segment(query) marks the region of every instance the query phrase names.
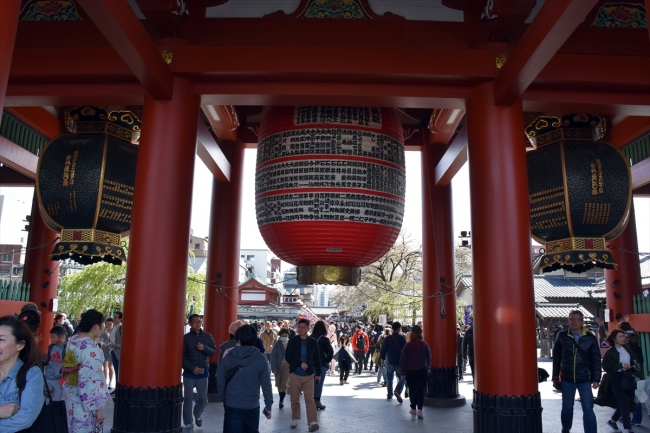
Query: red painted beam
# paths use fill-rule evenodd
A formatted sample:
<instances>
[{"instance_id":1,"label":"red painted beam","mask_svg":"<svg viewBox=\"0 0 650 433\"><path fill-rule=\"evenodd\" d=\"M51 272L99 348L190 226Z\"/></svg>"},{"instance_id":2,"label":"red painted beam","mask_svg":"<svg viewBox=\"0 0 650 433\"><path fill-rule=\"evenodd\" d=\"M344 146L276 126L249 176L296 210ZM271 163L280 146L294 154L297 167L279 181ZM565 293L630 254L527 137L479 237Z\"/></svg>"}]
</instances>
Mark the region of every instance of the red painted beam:
<instances>
[{"instance_id":1,"label":"red painted beam","mask_svg":"<svg viewBox=\"0 0 650 433\"><path fill-rule=\"evenodd\" d=\"M0 136L0 162L8 166L18 172L35 180L38 160L37 156L12 142L4 137Z\"/></svg>"},{"instance_id":2,"label":"red painted beam","mask_svg":"<svg viewBox=\"0 0 650 433\"><path fill-rule=\"evenodd\" d=\"M650 117L630 116L624 119L610 129L606 135L605 140L619 148L623 148L639 138L650 132Z\"/></svg>"},{"instance_id":3,"label":"red painted beam","mask_svg":"<svg viewBox=\"0 0 650 433\"><path fill-rule=\"evenodd\" d=\"M33 129L50 140L61 134L61 123L58 118L40 106L25 106L21 107L7 107L5 110Z\"/></svg>"},{"instance_id":4,"label":"red painted beam","mask_svg":"<svg viewBox=\"0 0 650 433\"><path fill-rule=\"evenodd\" d=\"M164 61L158 49L150 38L147 32L129 4L127 0L79 0L80 5L124 61L131 69L140 82L144 85L150 95L159 100L170 100L173 88L173 75Z\"/></svg>"},{"instance_id":5,"label":"red painted beam","mask_svg":"<svg viewBox=\"0 0 650 433\"><path fill-rule=\"evenodd\" d=\"M437 186L448 185L456 174L467 161L467 145L468 141L467 136L467 128L465 125L451 143L435 168L435 185Z\"/></svg>"},{"instance_id":6,"label":"red painted beam","mask_svg":"<svg viewBox=\"0 0 650 433\"><path fill-rule=\"evenodd\" d=\"M23 84L10 84L7 89L7 93L4 106L54 106L99 105L143 105L145 89L141 84L56 84L49 85L45 84L34 85Z\"/></svg>"},{"instance_id":7,"label":"red painted beam","mask_svg":"<svg viewBox=\"0 0 650 433\"><path fill-rule=\"evenodd\" d=\"M540 90L528 89L523 96L523 105L524 111L546 112L582 112L597 113L605 115L650 116L650 93L611 93L604 91L598 92L551 90Z\"/></svg>"},{"instance_id":8,"label":"red painted beam","mask_svg":"<svg viewBox=\"0 0 650 433\"><path fill-rule=\"evenodd\" d=\"M234 106L230 105L218 105L202 104L202 110L209 122L213 132L219 140L232 141L237 141L239 122Z\"/></svg>"},{"instance_id":9,"label":"red painted beam","mask_svg":"<svg viewBox=\"0 0 650 433\"><path fill-rule=\"evenodd\" d=\"M213 175L218 182L229 182L231 174L231 167L228 160L212 135L201 119L199 118L197 139L198 141L197 154Z\"/></svg>"},{"instance_id":10,"label":"red painted beam","mask_svg":"<svg viewBox=\"0 0 650 433\"><path fill-rule=\"evenodd\" d=\"M498 105L511 105L519 98L583 20L598 0L546 0L537 15L513 50L501 72L495 80L495 100Z\"/></svg>"},{"instance_id":11,"label":"red painted beam","mask_svg":"<svg viewBox=\"0 0 650 433\"><path fill-rule=\"evenodd\" d=\"M461 109L435 109L432 114L432 117L429 123L429 129L431 133L430 143L434 144L439 144L448 145L456 134L457 129L465 114L465 110Z\"/></svg>"}]
</instances>

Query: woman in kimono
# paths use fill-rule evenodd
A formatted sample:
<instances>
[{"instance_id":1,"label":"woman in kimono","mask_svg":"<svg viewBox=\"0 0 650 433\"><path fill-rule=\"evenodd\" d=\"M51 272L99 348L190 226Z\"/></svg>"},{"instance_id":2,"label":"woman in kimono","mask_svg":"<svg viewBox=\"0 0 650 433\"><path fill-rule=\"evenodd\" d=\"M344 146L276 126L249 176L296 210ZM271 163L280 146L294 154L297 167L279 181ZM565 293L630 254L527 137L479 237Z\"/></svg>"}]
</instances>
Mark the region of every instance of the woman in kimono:
<instances>
[{"instance_id":1,"label":"woman in kimono","mask_svg":"<svg viewBox=\"0 0 650 433\"><path fill-rule=\"evenodd\" d=\"M95 310L89 310L82 315L77 330L78 334L72 336L68 344L64 368L71 364L77 364L77 367L68 368L72 370L79 369L68 374L64 388L64 397L67 411L69 433L92 433L96 425L103 423L105 416L102 408L110 398L103 371L104 356L101 349L96 345L95 340L103 333L103 315Z\"/></svg>"}]
</instances>

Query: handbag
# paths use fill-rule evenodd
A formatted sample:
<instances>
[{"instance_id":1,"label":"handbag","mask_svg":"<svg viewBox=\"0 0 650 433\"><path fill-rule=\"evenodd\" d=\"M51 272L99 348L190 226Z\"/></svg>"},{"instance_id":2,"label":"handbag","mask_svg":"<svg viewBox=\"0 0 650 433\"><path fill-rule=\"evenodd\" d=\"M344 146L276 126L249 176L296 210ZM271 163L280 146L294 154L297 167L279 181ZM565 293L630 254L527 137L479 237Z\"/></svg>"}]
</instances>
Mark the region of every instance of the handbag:
<instances>
[{"instance_id":1,"label":"handbag","mask_svg":"<svg viewBox=\"0 0 650 433\"><path fill-rule=\"evenodd\" d=\"M68 433L67 417L67 413L64 401L53 401L52 395L45 379L44 373L41 370L49 399L49 403L45 401L38 416L30 428L21 431L21 433ZM103 433L103 429L99 432Z\"/></svg>"},{"instance_id":2,"label":"handbag","mask_svg":"<svg viewBox=\"0 0 650 433\"><path fill-rule=\"evenodd\" d=\"M620 386L622 391L630 395L634 394L636 387L636 381L635 377L631 372L627 371L623 371L621 374L621 382Z\"/></svg>"}]
</instances>

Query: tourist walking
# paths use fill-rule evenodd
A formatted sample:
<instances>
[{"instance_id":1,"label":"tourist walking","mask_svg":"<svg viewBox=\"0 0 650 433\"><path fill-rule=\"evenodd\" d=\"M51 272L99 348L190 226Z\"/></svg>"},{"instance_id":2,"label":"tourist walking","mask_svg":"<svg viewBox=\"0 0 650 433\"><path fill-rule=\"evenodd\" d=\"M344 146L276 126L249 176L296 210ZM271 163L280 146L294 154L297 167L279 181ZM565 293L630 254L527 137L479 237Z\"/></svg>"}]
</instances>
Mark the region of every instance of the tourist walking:
<instances>
[{"instance_id":1,"label":"tourist walking","mask_svg":"<svg viewBox=\"0 0 650 433\"><path fill-rule=\"evenodd\" d=\"M336 333L336 328L337 327L332 324L330 324L328 328L328 334L327 336L333 349L337 348L337 341L338 339ZM333 357L332 361L330 363L328 375L335 375L336 359Z\"/></svg>"},{"instance_id":2,"label":"tourist walking","mask_svg":"<svg viewBox=\"0 0 650 433\"><path fill-rule=\"evenodd\" d=\"M422 340L422 328L416 325L411 328L409 335L409 342L404 346L400 362L400 369L401 377L407 381L409 392L411 414L417 414L417 419L423 419L423 414L422 410L429 366L431 365L431 353L429 345Z\"/></svg>"},{"instance_id":3,"label":"tourist walking","mask_svg":"<svg viewBox=\"0 0 650 433\"><path fill-rule=\"evenodd\" d=\"M188 319L191 329L183 338L183 354L182 358L184 398L183 407L183 423L187 429L193 430L192 413L197 426L202 426L202 413L207 403L207 393L209 370L209 357L216 355L216 346L211 334L201 330L202 320L198 314L193 314ZM195 400L193 391L195 387L198 392Z\"/></svg>"},{"instance_id":4,"label":"tourist walking","mask_svg":"<svg viewBox=\"0 0 650 433\"><path fill-rule=\"evenodd\" d=\"M394 395L400 405L403 401L401 395L405 382L400 373L400 365L402 350L406 344L405 338L401 333L401 324L395 321L391 326L393 330L389 337L385 337L381 350L380 357L383 365L386 369L387 387L387 400L391 400ZM393 381L394 375L397 375L398 382L393 393Z\"/></svg>"},{"instance_id":5,"label":"tourist walking","mask_svg":"<svg viewBox=\"0 0 650 433\"><path fill-rule=\"evenodd\" d=\"M319 352L321 369L320 380L315 383L314 399L317 410L322 410L327 407L321 403L321 398L325 379L330 364L333 358L333 349L329 339L327 336L327 324L322 320L318 320L314 326L311 336L317 340Z\"/></svg>"},{"instance_id":6,"label":"tourist walking","mask_svg":"<svg viewBox=\"0 0 650 433\"><path fill-rule=\"evenodd\" d=\"M279 338L273 346L271 356L271 370L275 378L275 385L278 390L279 396L279 407L281 410L284 406L284 401L289 385L290 372L288 364L285 359L286 348L289 340L289 330L284 328L279 330Z\"/></svg>"},{"instance_id":7,"label":"tourist walking","mask_svg":"<svg viewBox=\"0 0 650 433\"><path fill-rule=\"evenodd\" d=\"M635 377L642 379L641 365L633 348L629 345L625 331L615 327L605 340L610 346L603 357L602 368L606 373L602 379L595 404L613 407L615 411L607 423L614 431L619 431L617 423L621 418L625 432L632 432L631 419L631 413L637 409L634 400L634 390L636 390ZM630 388L627 392L623 387L623 382L627 382Z\"/></svg>"},{"instance_id":8,"label":"tourist walking","mask_svg":"<svg viewBox=\"0 0 650 433\"><path fill-rule=\"evenodd\" d=\"M468 364L470 368L473 380L474 380L475 376L474 363L474 347L473 326L470 326L465 332L463 339L462 348L462 353L464 364Z\"/></svg>"},{"instance_id":9,"label":"tourist walking","mask_svg":"<svg viewBox=\"0 0 650 433\"><path fill-rule=\"evenodd\" d=\"M105 328L100 336L97 341L98 346L102 349L104 357L104 364L103 368L104 370L105 380L110 391L111 385L113 381L114 375L114 371L110 352L112 347L112 343L110 339L110 335L114 326L113 318L108 318L105 322Z\"/></svg>"},{"instance_id":10,"label":"tourist walking","mask_svg":"<svg viewBox=\"0 0 650 433\"><path fill-rule=\"evenodd\" d=\"M583 313L579 310L572 310L569 315L569 329L559 332L553 351L553 371L552 378L554 387L562 390L562 408L561 413L562 433L568 433L572 426L574 401L576 390L579 394L583 413L584 433L597 433L596 417L593 410L594 399L591 388L598 389L601 376L601 360L598 342L595 336L583 326L584 322Z\"/></svg>"},{"instance_id":11,"label":"tourist walking","mask_svg":"<svg viewBox=\"0 0 650 433\"><path fill-rule=\"evenodd\" d=\"M114 325L111 331L110 338L111 344L112 342L111 353L112 362L114 369L115 373L116 387L119 379L119 361L121 352L122 334L122 321L123 313L120 311L115 311L113 314L113 319Z\"/></svg>"},{"instance_id":12,"label":"tourist walking","mask_svg":"<svg viewBox=\"0 0 650 433\"><path fill-rule=\"evenodd\" d=\"M265 323L265 329L261 332L260 337L262 341L265 348L265 355L268 361L270 362L272 350L275 343L278 337L275 331L272 329L270 320Z\"/></svg>"},{"instance_id":13,"label":"tourist walking","mask_svg":"<svg viewBox=\"0 0 650 433\"><path fill-rule=\"evenodd\" d=\"M385 366L381 359L381 349L386 338L390 336L391 330L387 328L383 330L383 334L379 338L376 344L375 353L375 362L378 366L377 375L377 384L381 384L382 387L387 386L386 371Z\"/></svg>"},{"instance_id":14,"label":"tourist walking","mask_svg":"<svg viewBox=\"0 0 650 433\"><path fill-rule=\"evenodd\" d=\"M349 337L344 334L340 337L338 346L335 350L335 354L339 366L340 380L340 385L348 384L349 373L355 360L353 353L349 345Z\"/></svg>"},{"instance_id":15,"label":"tourist walking","mask_svg":"<svg viewBox=\"0 0 650 433\"><path fill-rule=\"evenodd\" d=\"M104 316L96 310L91 309L82 314L76 332L68 342L66 355L62 370L68 373L63 390L64 398L68 415L68 429L70 433L92 433L103 430L104 413L103 408L108 401L110 397L103 373L103 351L94 343L103 331Z\"/></svg>"},{"instance_id":16,"label":"tourist walking","mask_svg":"<svg viewBox=\"0 0 650 433\"><path fill-rule=\"evenodd\" d=\"M303 391L309 432L317 431L319 427L317 420L316 408L314 400L314 383L320 381L321 367L317 340L307 335L309 330L309 322L306 318L298 322L297 335L289 340L286 350L285 358L290 366L290 383L289 392L291 401L292 417L291 428L297 428L301 417L300 408L300 393Z\"/></svg>"},{"instance_id":17,"label":"tourist walking","mask_svg":"<svg viewBox=\"0 0 650 433\"><path fill-rule=\"evenodd\" d=\"M463 336L460 325L456 325L456 353L457 365L459 381L463 380L464 363L463 354Z\"/></svg>"},{"instance_id":18,"label":"tourist walking","mask_svg":"<svg viewBox=\"0 0 650 433\"><path fill-rule=\"evenodd\" d=\"M239 345L234 347L224 359L222 367L218 369L217 388L218 394L223 396L224 414L223 433L258 433L259 429L260 405L260 386L264 397L265 409L265 416L271 420L273 398L267 358L254 346L258 338L256 329L251 325L243 325L235 332Z\"/></svg>"},{"instance_id":19,"label":"tourist walking","mask_svg":"<svg viewBox=\"0 0 650 433\"><path fill-rule=\"evenodd\" d=\"M355 357L357 361L355 370L355 374L361 374L365 357L369 350L369 340L367 334L363 331L361 323L356 326L356 331L351 338L351 342Z\"/></svg>"},{"instance_id":20,"label":"tourist walking","mask_svg":"<svg viewBox=\"0 0 650 433\"><path fill-rule=\"evenodd\" d=\"M44 401L43 388L44 384L43 375L38 366L41 358L32 332L19 317L9 316L0 317L0 432L7 433L15 433L31 427L41 411Z\"/></svg>"}]
</instances>

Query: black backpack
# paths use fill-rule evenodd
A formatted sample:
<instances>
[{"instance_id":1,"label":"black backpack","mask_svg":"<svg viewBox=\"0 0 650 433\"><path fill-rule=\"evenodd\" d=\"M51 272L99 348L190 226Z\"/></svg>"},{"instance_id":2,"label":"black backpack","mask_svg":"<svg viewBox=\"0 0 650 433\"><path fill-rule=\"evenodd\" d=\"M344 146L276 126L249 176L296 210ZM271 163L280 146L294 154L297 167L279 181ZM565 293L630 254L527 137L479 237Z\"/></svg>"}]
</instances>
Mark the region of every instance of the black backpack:
<instances>
[{"instance_id":1,"label":"black backpack","mask_svg":"<svg viewBox=\"0 0 650 433\"><path fill-rule=\"evenodd\" d=\"M357 338L356 343L357 348L361 350L361 349L365 349L366 345L364 335L362 332L361 334L357 334Z\"/></svg>"}]
</instances>

